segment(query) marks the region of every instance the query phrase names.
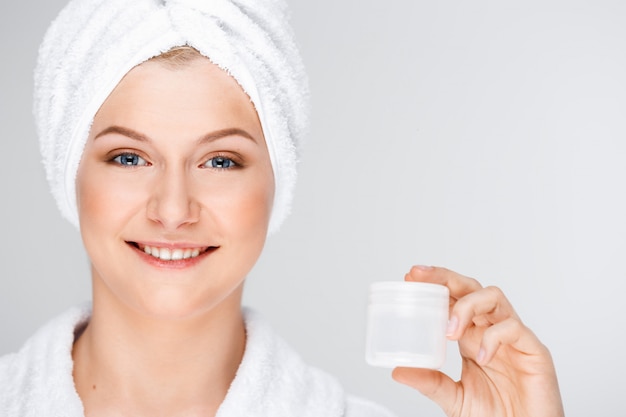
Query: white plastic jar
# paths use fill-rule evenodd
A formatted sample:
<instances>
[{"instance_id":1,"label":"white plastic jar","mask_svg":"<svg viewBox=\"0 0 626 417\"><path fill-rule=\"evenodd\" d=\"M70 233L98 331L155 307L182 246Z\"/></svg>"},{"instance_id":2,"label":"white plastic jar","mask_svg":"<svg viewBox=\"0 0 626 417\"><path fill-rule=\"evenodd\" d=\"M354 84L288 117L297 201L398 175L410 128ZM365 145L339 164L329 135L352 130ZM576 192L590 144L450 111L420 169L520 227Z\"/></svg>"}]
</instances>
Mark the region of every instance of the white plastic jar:
<instances>
[{"instance_id":1,"label":"white plastic jar","mask_svg":"<svg viewBox=\"0 0 626 417\"><path fill-rule=\"evenodd\" d=\"M399 366L437 369L443 365L446 355L446 332L449 304L449 291L447 287L435 283L399 282L381 282L373 283L370 288L370 299L368 309L366 351L366 360L370 365L391 368Z\"/></svg>"}]
</instances>

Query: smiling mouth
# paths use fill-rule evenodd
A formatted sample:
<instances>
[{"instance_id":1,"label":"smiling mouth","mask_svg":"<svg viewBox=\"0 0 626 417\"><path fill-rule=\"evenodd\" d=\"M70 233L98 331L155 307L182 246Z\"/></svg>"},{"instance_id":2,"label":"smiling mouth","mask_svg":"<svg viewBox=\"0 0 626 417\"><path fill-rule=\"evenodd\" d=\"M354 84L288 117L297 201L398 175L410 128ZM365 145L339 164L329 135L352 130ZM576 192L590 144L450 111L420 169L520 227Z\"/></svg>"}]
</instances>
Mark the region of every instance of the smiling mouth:
<instances>
[{"instance_id":1,"label":"smiling mouth","mask_svg":"<svg viewBox=\"0 0 626 417\"><path fill-rule=\"evenodd\" d=\"M168 248L145 245L134 242L127 242L128 244L145 253L146 254L163 261L176 261L195 258L211 250L217 249L218 248L213 246L190 248Z\"/></svg>"}]
</instances>

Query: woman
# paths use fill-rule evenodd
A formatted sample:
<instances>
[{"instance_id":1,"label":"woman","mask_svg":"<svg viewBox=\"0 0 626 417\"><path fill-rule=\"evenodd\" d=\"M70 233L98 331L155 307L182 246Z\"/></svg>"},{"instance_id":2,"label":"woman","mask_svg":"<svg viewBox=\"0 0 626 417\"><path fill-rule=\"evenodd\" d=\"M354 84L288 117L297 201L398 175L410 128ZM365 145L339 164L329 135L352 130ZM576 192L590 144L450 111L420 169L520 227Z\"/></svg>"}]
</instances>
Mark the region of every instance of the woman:
<instances>
[{"instance_id":1,"label":"woman","mask_svg":"<svg viewBox=\"0 0 626 417\"><path fill-rule=\"evenodd\" d=\"M307 91L304 73L285 18L285 7L275 2L243 1L78 0L71 2L52 25L42 45L36 79L36 112L43 156L51 186L63 215L79 227L91 264L94 305L70 310L35 334L19 353L0 359L0 416L60 415L277 416L389 416L382 407L345 394L333 377L308 366L253 312L240 308L244 279L260 255L267 234L276 231L287 214L295 178L296 152L305 128ZM443 268L413 267L405 279L447 285L452 295L448 338L459 341L464 367L461 381L456 383L435 370L397 368L393 377L432 398L451 416L557 416L563 414L556 377L549 352L523 324L501 292Z\"/></svg>"}]
</instances>

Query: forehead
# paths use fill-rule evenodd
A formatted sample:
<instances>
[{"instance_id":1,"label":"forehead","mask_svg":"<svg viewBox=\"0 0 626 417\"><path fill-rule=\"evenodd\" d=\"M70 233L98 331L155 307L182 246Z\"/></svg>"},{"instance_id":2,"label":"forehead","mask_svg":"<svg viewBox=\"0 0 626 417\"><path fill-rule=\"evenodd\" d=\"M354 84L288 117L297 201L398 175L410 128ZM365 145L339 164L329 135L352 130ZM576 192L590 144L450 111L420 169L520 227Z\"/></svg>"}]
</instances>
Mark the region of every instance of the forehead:
<instances>
[{"instance_id":1,"label":"forehead","mask_svg":"<svg viewBox=\"0 0 626 417\"><path fill-rule=\"evenodd\" d=\"M237 82L226 72L202 56L187 62L183 65L170 65L156 60L148 61L132 69L116 87L102 105L94 120L94 126L101 127L105 124L120 124L150 132L177 133L203 134L207 131L234 127L243 129L262 139L262 130L257 113L250 99Z\"/></svg>"}]
</instances>

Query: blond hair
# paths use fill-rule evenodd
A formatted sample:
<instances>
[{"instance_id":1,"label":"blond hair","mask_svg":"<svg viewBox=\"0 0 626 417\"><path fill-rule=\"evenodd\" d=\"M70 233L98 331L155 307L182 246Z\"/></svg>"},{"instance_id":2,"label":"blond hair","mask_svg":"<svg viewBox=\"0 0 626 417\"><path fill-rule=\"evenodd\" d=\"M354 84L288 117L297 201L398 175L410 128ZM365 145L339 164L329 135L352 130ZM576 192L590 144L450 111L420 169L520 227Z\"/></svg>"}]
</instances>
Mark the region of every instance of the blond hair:
<instances>
[{"instance_id":1,"label":"blond hair","mask_svg":"<svg viewBox=\"0 0 626 417\"><path fill-rule=\"evenodd\" d=\"M167 51L150 59L150 61L161 63L173 69L183 67L193 61L205 57L196 49L187 45L173 47Z\"/></svg>"}]
</instances>

